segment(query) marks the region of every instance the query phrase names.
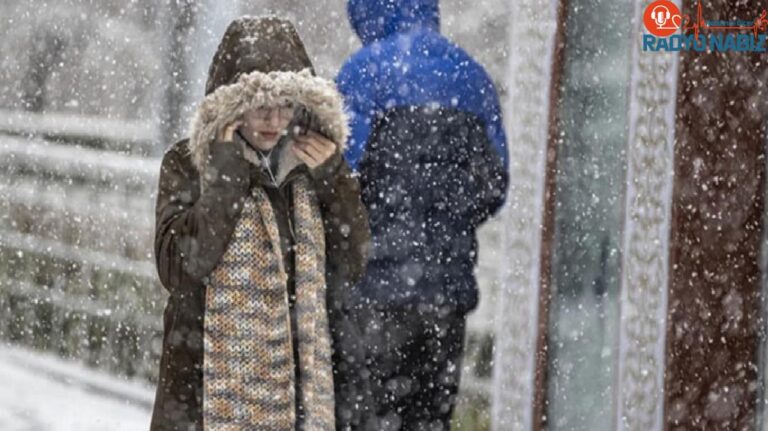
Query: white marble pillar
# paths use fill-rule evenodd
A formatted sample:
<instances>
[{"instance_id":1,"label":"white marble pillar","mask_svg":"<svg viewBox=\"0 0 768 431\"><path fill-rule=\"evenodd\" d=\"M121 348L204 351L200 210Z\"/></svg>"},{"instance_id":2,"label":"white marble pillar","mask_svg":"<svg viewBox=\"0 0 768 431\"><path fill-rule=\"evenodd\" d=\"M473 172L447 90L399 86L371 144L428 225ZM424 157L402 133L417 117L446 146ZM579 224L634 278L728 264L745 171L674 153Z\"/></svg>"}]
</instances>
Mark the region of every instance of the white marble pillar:
<instances>
[{"instance_id":1,"label":"white marble pillar","mask_svg":"<svg viewBox=\"0 0 768 431\"><path fill-rule=\"evenodd\" d=\"M619 362L615 429L646 431L663 430L665 344L673 170L674 117L676 102L676 86L679 57L678 53L642 52L641 41L643 33L643 13L650 0L636 2L633 21L629 111L629 128L627 152L627 170L620 306Z\"/></svg>"},{"instance_id":2,"label":"white marble pillar","mask_svg":"<svg viewBox=\"0 0 768 431\"><path fill-rule=\"evenodd\" d=\"M509 69L507 74L509 94L506 100L505 118L510 152L510 183L507 203L500 216L503 224L501 283L495 316L495 343L492 396L492 427L498 431L526 430L531 428L534 390L534 375L540 276L541 229L544 209L544 188L550 109L550 96L558 4L557 0L521 0L511 3Z\"/></svg>"}]
</instances>

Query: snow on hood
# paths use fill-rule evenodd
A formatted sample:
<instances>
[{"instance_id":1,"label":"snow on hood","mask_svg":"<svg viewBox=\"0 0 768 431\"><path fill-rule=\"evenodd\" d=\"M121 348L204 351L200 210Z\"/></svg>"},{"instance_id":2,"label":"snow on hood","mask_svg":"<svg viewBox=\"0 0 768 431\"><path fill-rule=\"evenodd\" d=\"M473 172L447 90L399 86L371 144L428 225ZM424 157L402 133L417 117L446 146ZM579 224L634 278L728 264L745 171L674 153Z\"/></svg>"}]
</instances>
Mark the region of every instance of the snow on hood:
<instances>
[{"instance_id":1,"label":"snow on hood","mask_svg":"<svg viewBox=\"0 0 768 431\"><path fill-rule=\"evenodd\" d=\"M347 4L348 17L353 28L362 41L364 46L397 33L403 32L415 27L427 27L439 32L440 19L439 6L439 0L349 0Z\"/></svg>"}]
</instances>

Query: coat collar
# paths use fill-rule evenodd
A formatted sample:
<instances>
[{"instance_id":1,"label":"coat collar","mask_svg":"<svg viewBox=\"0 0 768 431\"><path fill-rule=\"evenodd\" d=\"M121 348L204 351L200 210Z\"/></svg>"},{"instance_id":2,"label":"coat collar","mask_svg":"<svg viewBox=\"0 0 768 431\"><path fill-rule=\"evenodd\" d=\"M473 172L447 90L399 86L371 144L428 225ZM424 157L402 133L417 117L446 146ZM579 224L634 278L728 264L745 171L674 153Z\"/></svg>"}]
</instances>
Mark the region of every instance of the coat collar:
<instances>
[{"instance_id":1,"label":"coat collar","mask_svg":"<svg viewBox=\"0 0 768 431\"><path fill-rule=\"evenodd\" d=\"M290 171L282 180L279 184L274 184L265 169L259 165L253 164L251 167L251 171L250 176L252 185L258 184L263 187L273 187L282 188L288 185L292 181L300 177L310 175L306 165L300 165Z\"/></svg>"}]
</instances>

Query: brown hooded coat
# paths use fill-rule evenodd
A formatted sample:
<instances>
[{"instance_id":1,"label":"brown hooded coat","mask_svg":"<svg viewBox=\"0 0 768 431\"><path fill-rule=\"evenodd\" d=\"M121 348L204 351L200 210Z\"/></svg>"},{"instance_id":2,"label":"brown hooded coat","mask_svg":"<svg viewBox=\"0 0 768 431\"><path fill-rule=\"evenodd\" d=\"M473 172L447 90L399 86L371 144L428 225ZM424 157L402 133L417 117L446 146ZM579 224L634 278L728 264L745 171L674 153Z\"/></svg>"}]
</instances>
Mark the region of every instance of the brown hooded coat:
<instances>
[{"instance_id":1,"label":"brown hooded coat","mask_svg":"<svg viewBox=\"0 0 768 431\"><path fill-rule=\"evenodd\" d=\"M164 336L159 378L151 425L153 431L202 429L203 347L203 318L205 310L205 277L213 270L226 249L242 208L241 204L251 187L264 187L276 216L282 245L288 248L292 213L289 183L296 176L308 171L288 150L280 160L281 187L270 187L262 169L250 161L247 147L213 139L218 131L246 110L261 104L272 104L287 100L302 103L318 116L332 139L342 147L349 133L345 115L339 116L341 97L326 81L316 77L298 34L289 22L276 18L244 18L234 20L227 29L212 62L206 87L206 98L192 120L190 137L175 143L166 151L162 161L156 209L155 256L160 281L170 294L164 314ZM366 212L360 200L359 185L339 151L321 166L309 172L320 204L326 235L326 272L329 318L334 345L334 385L336 392L337 428L354 427L361 417L367 395L364 382L359 379L362 355L355 327L345 317L346 291L364 272L370 235ZM292 255L287 251L284 255L290 288L293 284ZM254 93L245 90L257 87L267 90ZM278 72L297 72L286 78Z\"/></svg>"}]
</instances>

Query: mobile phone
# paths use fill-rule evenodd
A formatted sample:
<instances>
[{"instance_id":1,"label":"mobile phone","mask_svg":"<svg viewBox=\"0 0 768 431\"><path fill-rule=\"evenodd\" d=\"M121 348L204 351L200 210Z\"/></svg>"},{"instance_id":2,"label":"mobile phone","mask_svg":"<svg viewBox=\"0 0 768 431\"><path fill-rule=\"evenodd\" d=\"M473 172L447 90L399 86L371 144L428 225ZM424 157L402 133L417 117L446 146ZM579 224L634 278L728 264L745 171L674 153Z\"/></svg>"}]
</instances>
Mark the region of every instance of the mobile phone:
<instances>
[{"instance_id":1,"label":"mobile phone","mask_svg":"<svg viewBox=\"0 0 768 431\"><path fill-rule=\"evenodd\" d=\"M289 139L301 135L305 135L311 130L321 134L327 137L327 133L316 115L303 104L298 104L294 109L294 114L292 119L286 129L286 135Z\"/></svg>"}]
</instances>

